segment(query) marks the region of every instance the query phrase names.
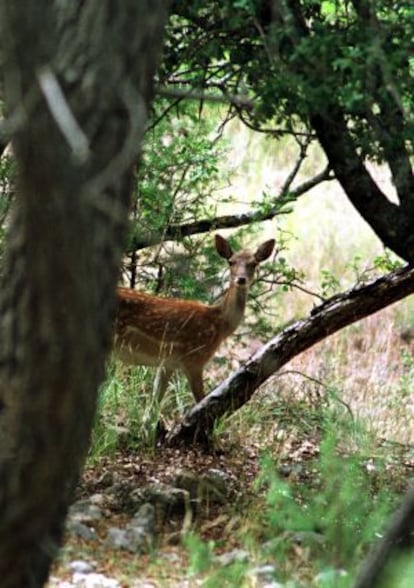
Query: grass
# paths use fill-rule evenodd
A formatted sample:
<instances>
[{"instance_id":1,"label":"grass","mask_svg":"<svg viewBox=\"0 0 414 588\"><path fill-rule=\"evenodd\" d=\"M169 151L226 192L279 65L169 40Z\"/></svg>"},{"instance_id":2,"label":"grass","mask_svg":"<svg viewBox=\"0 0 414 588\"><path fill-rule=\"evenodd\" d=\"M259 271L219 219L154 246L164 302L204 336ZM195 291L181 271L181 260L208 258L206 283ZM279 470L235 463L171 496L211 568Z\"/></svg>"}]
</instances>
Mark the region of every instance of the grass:
<instances>
[{"instance_id":1,"label":"grass","mask_svg":"<svg viewBox=\"0 0 414 588\"><path fill-rule=\"evenodd\" d=\"M406 344L402 341L399 323L399 309L401 305L397 305L349 327L293 360L290 367L298 372L311 375L337 391L339 396L350 408L355 419L361 419L367 428L371 430L379 437L402 443L414 443L413 417L414 411L411 394L414 374L410 343Z\"/></svg>"},{"instance_id":2,"label":"grass","mask_svg":"<svg viewBox=\"0 0 414 588\"><path fill-rule=\"evenodd\" d=\"M380 313L382 317L371 317L341 332L293 360L284 370L269 381L241 411L219 423L215 434L219 444L230 461L242 448L255 454L260 473L255 482L240 483L240 496L235 503L223 508L227 522L218 536L202 529L209 528L204 518L174 553L178 562L172 575L166 575L164 559L171 549L163 545L153 560L146 563L122 564L125 586L129 586L126 570L131 569L133 574L148 575L156 586L180 585L185 580L191 585L254 586L249 574L253 565L275 564L277 581L295 580L295 586L311 586L316 577L325 578L315 586L350 586L352 575L403 491L412 458L408 444L413 445L411 385L414 372L409 343L401 341L399 322L403 303ZM153 371L141 368L131 369L114 364L101 399L102 403L95 432L93 466L111 449L114 462L120 451L133 455L137 464L140 454L156 457L153 452L153 431L160 412L154 411L154 420L142 424L150 406ZM167 394L161 412L170 420L178 415L192 402L185 381L178 378ZM235 546L248 552L248 562L236 562L227 566L217 566L216 555ZM211 364L209 375L212 382L222 377L225 366L219 361ZM407 572L396 588L405 586ZM347 575L335 576L342 569Z\"/></svg>"},{"instance_id":3,"label":"grass","mask_svg":"<svg viewBox=\"0 0 414 588\"><path fill-rule=\"evenodd\" d=\"M121 449L137 450L135 449L154 450L156 443L157 426L161 419L165 422L166 428L170 427L174 419L179 418L192 403L192 397L186 387L184 381L177 378L173 379L168 392L160 407L154 398L153 393L153 381L155 377L155 369L141 367L125 366L118 362L112 360L108 367L107 378L100 392L98 406L89 459L90 463L97 463L103 456L114 455Z\"/></svg>"},{"instance_id":4,"label":"grass","mask_svg":"<svg viewBox=\"0 0 414 588\"><path fill-rule=\"evenodd\" d=\"M173 548L164 543L151 561L120 559L125 587L133 585L125 571L132 568L131 576L148 575L155 586L253 586L255 581L249 575L253 564L275 564L277 581L293 581L292 586L349 586L354 572L405 487L413 467L414 423L413 383L414 303L410 298L341 331L297 357L278 374L271 378L244 408L218 424L215 437L224 454L210 457L215 468L230 468L238 482L238 498L219 513L202 518L182 544ZM260 240L273 236L277 230L288 236L288 249L283 253L289 263L304 274L306 290L328 291L330 286L340 289L353 285L384 249L334 183L324 183L299 199L294 213L264 224ZM156 478L184 461L198 467L197 456L154 452L156 424L161 416L170 424L193 402L183 377L175 379L161 407L153 406L151 393L154 370L143 368L129 368L113 363L108 370L108 378L102 390L89 462L91 471L102 463L113 463L127 453L137 469L143 462L158 465ZM279 191L296 151L289 143L278 147L237 127L230 130L229 141L233 148L229 157L234 171L230 190L246 208L261 189ZM206 373L207 388L213 388L260 344L258 337L241 329L239 334L222 347ZM306 315L318 299L297 289L278 292L269 308L276 318L268 316L268 339L283 325ZM239 562L219 567L215 555L236 547L247 550L250 564ZM305 165L304 174L323 168L323 156L316 151ZM390 587L399 588L410 585L410 570ZM391 190L383 170L375 170L379 183ZM334 576L337 570L346 570L347 576ZM168 564L170 555L176 564Z\"/></svg>"}]
</instances>

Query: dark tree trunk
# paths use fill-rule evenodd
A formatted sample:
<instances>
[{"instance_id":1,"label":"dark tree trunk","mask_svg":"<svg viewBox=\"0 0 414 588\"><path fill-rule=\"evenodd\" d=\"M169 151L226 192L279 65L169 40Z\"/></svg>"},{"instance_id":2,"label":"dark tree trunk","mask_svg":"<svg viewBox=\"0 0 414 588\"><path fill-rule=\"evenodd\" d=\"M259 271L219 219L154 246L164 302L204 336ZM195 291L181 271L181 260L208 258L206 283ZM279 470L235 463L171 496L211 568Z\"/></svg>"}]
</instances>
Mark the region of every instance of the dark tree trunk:
<instances>
[{"instance_id":1,"label":"dark tree trunk","mask_svg":"<svg viewBox=\"0 0 414 588\"><path fill-rule=\"evenodd\" d=\"M60 542L68 504L87 452L98 387L104 376L105 357L110 345L113 299L128 213L132 167L142 137L166 10L164 0L143 1L129 0L115 4L108 0L86 0L66 3L29 0L23 3L5 1L0 2L7 107L13 122L13 145L18 165L19 187L1 283L0 306L0 575L2 588L40 587L44 584Z\"/></svg>"},{"instance_id":2,"label":"dark tree trunk","mask_svg":"<svg viewBox=\"0 0 414 588\"><path fill-rule=\"evenodd\" d=\"M231 414L248 402L258 387L279 370L285 364L300 353L332 334L348 325L365 317L405 297L414 292L414 269L407 267L392 272L365 285L348 291L333 297L314 309L308 317L291 325L261 348L255 355L186 414L183 420L167 435L167 443L172 445L199 441L203 443L207 441L217 419L226 414Z\"/></svg>"}]
</instances>

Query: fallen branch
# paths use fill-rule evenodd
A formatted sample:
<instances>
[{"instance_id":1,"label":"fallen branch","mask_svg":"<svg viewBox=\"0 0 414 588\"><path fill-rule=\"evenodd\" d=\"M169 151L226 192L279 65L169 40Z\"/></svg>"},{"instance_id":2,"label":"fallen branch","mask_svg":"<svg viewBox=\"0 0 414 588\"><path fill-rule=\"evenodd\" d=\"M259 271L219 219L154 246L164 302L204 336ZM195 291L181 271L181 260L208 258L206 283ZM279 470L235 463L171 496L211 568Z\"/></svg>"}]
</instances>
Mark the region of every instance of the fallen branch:
<instances>
[{"instance_id":1,"label":"fallen branch","mask_svg":"<svg viewBox=\"0 0 414 588\"><path fill-rule=\"evenodd\" d=\"M414 292L414 267L406 266L374 280L364 285L334 296L313 309L308 317L289 326L260 349L256 354L187 413L181 422L172 429L167 436L166 443L172 445L181 443L204 442L208 438L217 419L226 414L231 414L248 402L257 389L291 359L323 339L350 324L370 315L403 298Z\"/></svg>"}]
</instances>

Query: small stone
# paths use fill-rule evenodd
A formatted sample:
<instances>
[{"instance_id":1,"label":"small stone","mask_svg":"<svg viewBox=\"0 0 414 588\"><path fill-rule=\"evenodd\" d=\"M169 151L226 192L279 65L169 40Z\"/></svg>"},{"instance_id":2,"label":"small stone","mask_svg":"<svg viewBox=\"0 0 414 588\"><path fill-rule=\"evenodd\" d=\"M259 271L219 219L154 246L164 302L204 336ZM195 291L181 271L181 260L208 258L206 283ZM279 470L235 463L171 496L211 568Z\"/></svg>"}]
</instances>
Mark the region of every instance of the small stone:
<instances>
[{"instance_id":1,"label":"small stone","mask_svg":"<svg viewBox=\"0 0 414 588\"><path fill-rule=\"evenodd\" d=\"M157 508L158 512L162 512L166 515L173 515L186 513L190 505L190 496L187 490L171 486L167 484L160 483L158 484L151 484L141 489L134 491L132 497L136 505L142 505L145 503L149 503L153 505Z\"/></svg>"},{"instance_id":2,"label":"small stone","mask_svg":"<svg viewBox=\"0 0 414 588\"><path fill-rule=\"evenodd\" d=\"M128 546L127 548L130 552L140 554L148 553L151 549L154 539L153 535L146 533L142 528L138 527L129 527L126 531L126 537L128 542Z\"/></svg>"},{"instance_id":3,"label":"small stone","mask_svg":"<svg viewBox=\"0 0 414 588\"><path fill-rule=\"evenodd\" d=\"M105 542L108 546L116 549L120 549L129 550L130 543L128 539L126 530L114 527L108 528L107 536Z\"/></svg>"},{"instance_id":4,"label":"small stone","mask_svg":"<svg viewBox=\"0 0 414 588\"><path fill-rule=\"evenodd\" d=\"M94 571L94 567L91 563L81 560L74 560L68 564L68 567L73 573L86 574L92 573Z\"/></svg>"},{"instance_id":5,"label":"small stone","mask_svg":"<svg viewBox=\"0 0 414 588\"><path fill-rule=\"evenodd\" d=\"M155 541L155 509L153 505L149 503L145 503L140 508L136 514L128 524L126 530L127 536L130 542L130 551L137 553L147 553L153 545Z\"/></svg>"},{"instance_id":6,"label":"small stone","mask_svg":"<svg viewBox=\"0 0 414 588\"><path fill-rule=\"evenodd\" d=\"M85 574L75 573L73 576L73 583L76 587L83 588L121 588L121 584L115 579L108 578L102 574L95 573Z\"/></svg>"},{"instance_id":7,"label":"small stone","mask_svg":"<svg viewBox=\"0 0 414 588\"><path fill-rule=\"evenodd\" d=\"M83 523L75 520L68 520L67 525L67 529L70 534L79 536L87 541L91 541L96 539L97 535L94 529L89 527Z\"/></svg>"},{"instance_id":8,"label":"small stone","mask_svg":"<svg viewBox=\"0 0 414 588\"><path fill-rule=\"evenodd\" d=\"M89 501L91 505L94 505L100 508L104 507L107 501L106 497L104 494L100 493L96 493L89 497Z\"/></svg>"},{"instance_id":9,"label":"small stone","mask_svg":"<svg viewBox=\"0 0 414 588\"><path fill-rule=\"evenodd\" d=\"M218 563L223 566L227 566L237 562L240 563L244 563L248 561L248 553L241 549L235 549L231 551L223 553L219 555L215 558Z\"/></svg>"},{"instance_id":10,"label":"small stone","mask_svg":"<svg viewBox=\"0 0 414 588\"><path fill-rule=\"evenodd\" d=\"M155 539L155 509L153 505L146 503L139 510L126 526L125 529L113 527L108 530L106 541L107 545L113 548L126 550L135 553L147 553L153 546Z\"/></svg>"},{"instance_id":11,"label":"small stone","mask_svg":"<svg viewBox=\"0 0 414 588\"><path fill-rule=\"evenodd\" d=\"M116 482L106 491L107 499L111 506L111 509L123 512L129 512L135 510L136 506L136 502L132 495L136 487L129 481L125 480L121 480Z\"/></svg>"},{"instance_id":12,"label":"small stone","mask_svg":"<svg viewBox=\"0 0 414 588\"><path fill-rule=\"evenodd\" d=\"M87 523L98 520L102 519L102 513L100 508L94 504L91 504L89 500L79 500L73 504L70 508L69 513L69 518L83 523Z\"/></svg>"},{"instance_id":13,"label":"small stone","mask_svg":"<svg viewBox=\"0 0 414 588\"><path fill-rule=\"evenodd\" d=\"M230 483L230 477L224 472L216 468L212 468L200 475L190 471L184 470L180 470L176 475L173 482L177 488L185 490L189 493L191 500L205 500L216 503L223 504L227 501L231 492Z\"/></svg>"},{"instance_id":14,"label":"small stone","mask_svg":"<svg viewBox=\"0 0 414 588\"><path fill-rule=\"evenodd\" d=\"M144 503L139 509L138 511L131 520L128 526L131 527L139 527L143 529L146 533L154 534L155 526L155 509L153 505L149 503Z\"/></svg>"}]
</instances>

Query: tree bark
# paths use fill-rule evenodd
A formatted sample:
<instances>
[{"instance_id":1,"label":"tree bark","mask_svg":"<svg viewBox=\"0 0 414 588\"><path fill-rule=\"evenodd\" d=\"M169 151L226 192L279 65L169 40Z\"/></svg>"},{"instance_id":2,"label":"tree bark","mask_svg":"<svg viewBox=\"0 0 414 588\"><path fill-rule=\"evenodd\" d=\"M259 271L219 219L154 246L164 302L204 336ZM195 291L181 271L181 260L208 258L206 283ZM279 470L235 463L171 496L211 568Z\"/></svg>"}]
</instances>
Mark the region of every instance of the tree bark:
<instances>
[{"instance_id":1,"label":"tree bark","mask_svg":"<svg viewBox=\"0 0 414 588\"><path fill-rule=\"evenodd\" d=\"M291 325L267 343L248 361L188 412L180 423L169 432L166 441L169 445L184 444L199 442L204 443L208 440L217 419L227 414L231 414L248 402L260 385L277 372L280 368L294 357L323 339L346 326L368 316L414 292L414 268L406 267L392 272L363 286L349 290L333 297L313 309L308 317Z\"/></svg>"},{"instance_id":2,"label":"tree bark","mask_svg":"<svg viewBox=\"0 0 414 588\"><path fill-rule=\"evenodd\" d=\"M40 587L46 582L50 566L60 543L67 508L88 448L98 387L104 376L105 357L110 347L114 295L128 214L132 169L143 133L166 11L164 0L141 1L127 0L116 6L109 0L86 0L66 3L31 0L21 3L0 2L4 55L5 89L8 112L14 116L13 146L18 165L19 186L1 283L0 308L0 575L2 588Z\"/></svg>"}]
</instances>

